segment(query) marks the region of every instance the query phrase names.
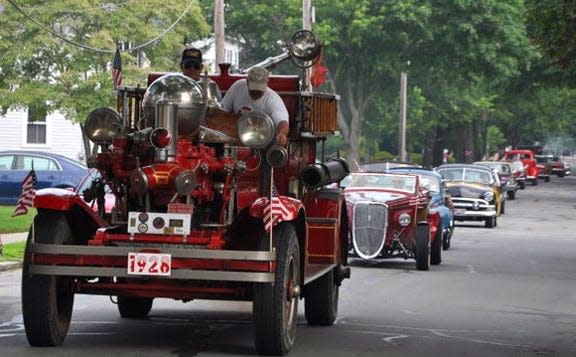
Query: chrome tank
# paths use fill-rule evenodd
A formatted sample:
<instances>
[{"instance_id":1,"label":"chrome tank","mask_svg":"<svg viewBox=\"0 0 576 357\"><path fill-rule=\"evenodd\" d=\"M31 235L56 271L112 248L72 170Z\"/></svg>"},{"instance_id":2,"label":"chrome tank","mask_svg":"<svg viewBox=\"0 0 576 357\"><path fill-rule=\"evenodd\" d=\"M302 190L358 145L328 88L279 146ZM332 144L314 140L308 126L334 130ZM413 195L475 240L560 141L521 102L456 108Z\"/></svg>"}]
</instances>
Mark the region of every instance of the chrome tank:
<instances>
[{"instance_id":1,"label":"chrome tank","mask_svg":"<svg viewBox=\"0 0 576 357\"><path fill-rule=\"evenodd\" d=\"M203 90L199 83L188 77L179 73L169 73L155 80L147 89L144 95L142 103L147 128L155 126L156 104L159 102L172 102L177 105L178 131L178 135L188 135L198 128L205 118L207 105L203 94Z\"/></svg>"}]
</instances>

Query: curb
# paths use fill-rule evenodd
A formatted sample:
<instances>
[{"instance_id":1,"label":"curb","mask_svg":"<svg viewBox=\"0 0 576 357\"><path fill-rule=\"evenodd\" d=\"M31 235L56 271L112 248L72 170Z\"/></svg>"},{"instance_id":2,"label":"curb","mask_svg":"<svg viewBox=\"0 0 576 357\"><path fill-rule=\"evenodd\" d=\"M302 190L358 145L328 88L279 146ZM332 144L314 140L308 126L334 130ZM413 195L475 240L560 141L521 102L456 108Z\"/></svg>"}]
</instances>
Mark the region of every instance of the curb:
<instances>
[{"instance_id":1,"label":"curb","mask_svg":"<svg viewBox=\"0 0 576 357\"><path fill-rule=\"evenodd\" d=\"M22 268L22 262L12 261L8 262L0 262L0 272L14 270Z\"/></svg>"}]
</instances>

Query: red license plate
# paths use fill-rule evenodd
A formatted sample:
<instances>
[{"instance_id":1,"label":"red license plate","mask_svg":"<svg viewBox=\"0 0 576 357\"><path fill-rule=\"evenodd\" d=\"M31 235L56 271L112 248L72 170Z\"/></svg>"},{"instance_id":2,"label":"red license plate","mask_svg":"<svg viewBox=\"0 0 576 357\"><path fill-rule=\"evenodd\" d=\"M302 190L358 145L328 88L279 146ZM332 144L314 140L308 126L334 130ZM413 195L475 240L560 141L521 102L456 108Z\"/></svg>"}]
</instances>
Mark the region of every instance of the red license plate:
<instances>
[{"instance_id":1,"label":"red license plate","mask_svg":"<svg viewBox=\"0 0 576 357\"><path fill-rule=\"evenodd\" d=\"M171 254L147 253L143 253L129 252L128 255L127 274L132 275L162 276L171 276Z\"/></svg>"}]
</instances>

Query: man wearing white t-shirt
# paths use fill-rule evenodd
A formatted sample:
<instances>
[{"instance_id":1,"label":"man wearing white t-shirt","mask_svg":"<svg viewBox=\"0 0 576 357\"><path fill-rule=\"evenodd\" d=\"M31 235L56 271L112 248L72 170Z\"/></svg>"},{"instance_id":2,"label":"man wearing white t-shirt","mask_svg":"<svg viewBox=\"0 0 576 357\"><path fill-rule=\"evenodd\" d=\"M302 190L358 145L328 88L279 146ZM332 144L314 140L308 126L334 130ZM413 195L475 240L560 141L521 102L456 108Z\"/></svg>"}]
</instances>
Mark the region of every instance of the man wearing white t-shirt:
<instances>
[{"instance_id":1,"label":"man wearing white t-shirt","mask_svg":"<svg viewBox=\"0 0 576 357\"><path fill-rule=\"evenodd\" d=\"M262 67L254 67L248 71L247 78L236 81L229 89L226 93L222 101L222 106L226 111L239 113L243 113L251 110L262 112L270 116L274 123L276 128L276 143L280 145L285 146L287 142L287 137L289 130L289 115L286 107L280 96L274 91L268 87L268 71Z\"/></svg>"}]
</instances>

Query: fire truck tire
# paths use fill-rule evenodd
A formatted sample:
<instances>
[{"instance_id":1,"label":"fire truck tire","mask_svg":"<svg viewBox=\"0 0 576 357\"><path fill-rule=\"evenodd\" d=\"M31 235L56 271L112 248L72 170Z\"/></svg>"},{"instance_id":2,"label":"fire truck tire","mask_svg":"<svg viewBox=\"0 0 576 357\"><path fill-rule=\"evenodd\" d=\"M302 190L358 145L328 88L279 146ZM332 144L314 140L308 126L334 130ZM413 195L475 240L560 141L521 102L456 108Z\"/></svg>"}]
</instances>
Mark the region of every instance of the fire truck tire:
<instances>
[{"instance_id":1,"label":"fire truck tire","mask_svg":"<svg viewBox=\"0 0 576 357\"><path fill-rule=\"evenodd\" d=\"M151 310L153 303L153 298L143 298L123 296L117 296L117 306L121 317L124 318L142 319L146 318Z\"/></svg>"},{"instance_id":2,"label":"fire truck tire","mask_svg":"<svg viewBox=\"0 0 576 357\"><path fill-rule=\"evenodd\" d=\"M321 277L312 282L305 287L305 316L309 325L328 326L332 325L336 319L338 312L339 288L335 281L334 270L332 269Z\"/></svg>"},{"instance_id":3,"label":"fire truck tire","mask_svg":"<svg viewBox=\"0 0 576 357\"><path fill-rule=\"evenodd\" d=\"M276 267L274 283L255 283L253 301L254 335L255 345L258 353L262 355L285 355L290 350L294 343L296 330L296 321L298 309L300 272L300 259L299 246L295 229L292 224L284 222L273 228L273 239L276 252ZM267 233L261 241L260 250L268 250L269 240Z\"/></svg>"},{"instance_id":4,"label":"fire truck tire","mask_svg":"<svg viewBox=\"0 0 576 357\"><path fill-rule=\"evenodd\" d=\"M442 263L443 237L441 224L440 222L438 228L436 232L435 238L431 245L430 260L430 264L434 265L438 265Z\"/></svg>"},{"instance_id":5,"label":"fire truck tire","mask_svg":"<svg viewBox=\"0 0 576 357\"><path fill-rule=\"evenodd\" d=\"M430 247L429 228L427 224L419 224L416 226L415 239L415 250L416 266L417 270L425 271L429 270L430 264Z\"/></svg>"},{"instance_id":6,"label":"fire truck tire","mask_svg":"<svg viewBox=\"0 0 576 357\"><path fill-rule=\"evenodd\" d=\"M36 216L28 237L23 265L21 290L22 298L22 309L25 331L29 344L33 346L57 346L62 344L69 329L74 301L74 279L69 277L41 275L29 275L31 253L30 252L33 237L36 243L49 244L71 244L73 235L64 215L46 212L42 212Z\"/></svg>"}]
</instances>

